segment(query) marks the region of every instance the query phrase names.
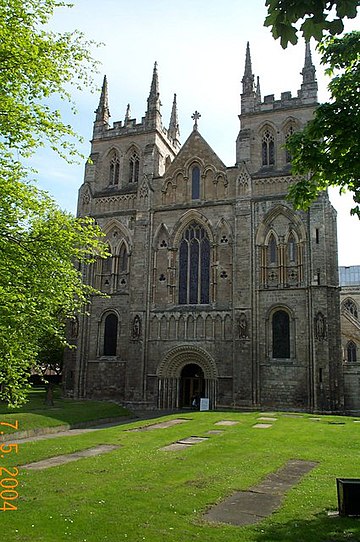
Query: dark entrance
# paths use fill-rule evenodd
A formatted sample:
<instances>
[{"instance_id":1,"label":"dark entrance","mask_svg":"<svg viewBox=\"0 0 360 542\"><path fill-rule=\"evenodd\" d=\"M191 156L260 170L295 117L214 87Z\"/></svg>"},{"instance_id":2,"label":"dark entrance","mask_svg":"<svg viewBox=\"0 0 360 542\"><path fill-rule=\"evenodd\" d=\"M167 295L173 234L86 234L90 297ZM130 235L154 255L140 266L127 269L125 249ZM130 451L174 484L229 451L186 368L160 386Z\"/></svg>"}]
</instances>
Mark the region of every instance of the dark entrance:
<instances>
[{"instance_id":1,"label":"dark entrance","mask_svg":"<svg viewBox=\"0 0 360 542\"><path fill-rule=\"evenodd\" d=\"M205 391L205 382L204 375L203 371L199 365L190 363L183 368L181 373L180 384L180 407L191 407L193 401L195 397L199 406L200 397L204 397Z\"/></svg>"}]
</instances>

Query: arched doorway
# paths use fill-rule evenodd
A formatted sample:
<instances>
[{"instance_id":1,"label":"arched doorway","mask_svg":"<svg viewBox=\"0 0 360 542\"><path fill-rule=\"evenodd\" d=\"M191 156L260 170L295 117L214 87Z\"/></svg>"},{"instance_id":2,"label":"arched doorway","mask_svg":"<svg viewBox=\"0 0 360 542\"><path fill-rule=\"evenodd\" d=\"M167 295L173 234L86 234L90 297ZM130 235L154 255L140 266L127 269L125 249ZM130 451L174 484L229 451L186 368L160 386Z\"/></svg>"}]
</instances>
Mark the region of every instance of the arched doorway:
<instances>
[{"instance_id":1,"label":"arched doorway","mask_svg":"<svg viewBox=\"0 0 360 542\"><path fill-rule=\"evenodd\" d=\"M216 363L210 354L200 347L188 345L180 345L167 352L157 369L158 383L158 407L161 409L171 409L191 406L192 399L194 395L199 394L199 397L209 398L210 402L210 408L216 408L216 399L217 381L218 377Z\"/></svg>"},{"instance_id":2,"label":"arched doorway","mask_svg":"<svg viewBox=\"0 0 360 542\"><path fill-rule=\"evenodd\" d=\"M193 401L195 400L198 407L200 399L205 393L205 384L204 373L200 366L194 363L189 363L183 367L180 377L180 395L179 399L180 407L184 408L193 406Z\"/></svg>"}]
</instances>

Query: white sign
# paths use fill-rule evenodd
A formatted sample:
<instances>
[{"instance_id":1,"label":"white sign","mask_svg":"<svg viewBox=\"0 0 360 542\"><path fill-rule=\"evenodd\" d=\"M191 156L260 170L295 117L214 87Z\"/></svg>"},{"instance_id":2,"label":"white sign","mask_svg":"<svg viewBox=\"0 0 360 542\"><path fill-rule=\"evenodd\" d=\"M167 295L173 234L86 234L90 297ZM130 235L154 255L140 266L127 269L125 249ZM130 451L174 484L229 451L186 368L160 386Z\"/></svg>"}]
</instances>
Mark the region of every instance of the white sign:
<instances>
[{"instance_id":1,"label":"white sign","mask_svg":"<svg viewBox=\"0 0 360 542\"><path fill-rule=\"evenodd\" d=\"M209 398L200 398L200 411L208 411L209 409L210 404L209 402Z\"/></svg>"}]
</instances>

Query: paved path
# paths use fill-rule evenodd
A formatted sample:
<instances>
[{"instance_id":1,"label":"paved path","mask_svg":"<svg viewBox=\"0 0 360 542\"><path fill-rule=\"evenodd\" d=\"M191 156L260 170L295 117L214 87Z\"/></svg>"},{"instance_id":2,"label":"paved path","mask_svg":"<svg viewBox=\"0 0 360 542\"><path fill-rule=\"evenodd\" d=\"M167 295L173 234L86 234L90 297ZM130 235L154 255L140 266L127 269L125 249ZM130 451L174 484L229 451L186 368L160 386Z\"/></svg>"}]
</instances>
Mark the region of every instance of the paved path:
<instances>
[{"instance_id":1,"label":"paved path","mask_svg":"<svg viewBox=\"0 0 360 542\"><path fill-rule=\"evenodd\" d=\"M275 511L280 505L285 493L300 481L302 477L316 466L316 462L297 460L289 460L285 466L267 476L260 484L251 488L247 491L241 491L237 492L209 510L204 516L206 520L215 522L228 523L234 525L242 526L257 523Z\"/></svg>"},{"instance_id":2,"label":"paved path","mask_svg":"<svg viewBox=\"0 0 360 542\"><path fill-rule=\"evenodd\" d=\"M112 427L149 419L154 419L175 413L176 412L150 411L138 411L135 415L118 418L116 421L101 423L101 419L90 427L59 429L55 427L49 429L55 432L52 432L39 434L36 430L33 432L29 430L29 435L23 438L16 433L4 435L3 442L19 443L32 442L34 441L51 439L66 436L73 436L99 430L105 429ZM180 412L176 411L177 415Z\"/></svg>"}]
</instances>

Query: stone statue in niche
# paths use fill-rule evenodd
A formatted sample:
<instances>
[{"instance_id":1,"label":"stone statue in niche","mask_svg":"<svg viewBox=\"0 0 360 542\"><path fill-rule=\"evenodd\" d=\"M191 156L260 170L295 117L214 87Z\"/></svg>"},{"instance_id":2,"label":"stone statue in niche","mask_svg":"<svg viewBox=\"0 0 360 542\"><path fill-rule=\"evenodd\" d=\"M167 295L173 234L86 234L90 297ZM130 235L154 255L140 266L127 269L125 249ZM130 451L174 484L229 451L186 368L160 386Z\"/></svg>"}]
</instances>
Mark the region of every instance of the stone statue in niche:
<instances>
[{"instance_id":1,"label":"stone statue in niche","mask_svg":"<svg viewBox=\"0 0 360 542\"><path fill-rule=\"evenodd\" d=\"M327 336L326 327L326 319L323 314L319 311L316 315L314 320L315 336L319 341L321 341L325 340Z\"/></svg>"},{"instance_id":2,"label":"stone statue in niche","mask_svg":"<svg viewBox=\"0 0 360 542\"><path fill-rule=\"evenodd\" d=\"M132 333L132 337L135 341L136 340L140 339L141 335L141 320L139 315L136 315L133 320Z\"/></svg>"},{"instance_id":3,"label":"stone statue in niche","mask_svg":"<svg viewBox=\"0 0 360 542\"><path fill-rule=\"evenodd\" d=\"M78 337L78 333L79 323L77 318L75 316L70 322L70 337L72 338L76 338Z\"/></svg>"},{"instance_id":4,"label":"stone statue in niche","mask_svg":"<svg viewBox=\"0 0 360 542\"><path fill-rule=\"evenodd\" d=\"M249 338L248 325L248 321L245 313L241 313L238 319L238 324L239 338L242 339L247 339Z\"/></svg>"}]
</instances>

